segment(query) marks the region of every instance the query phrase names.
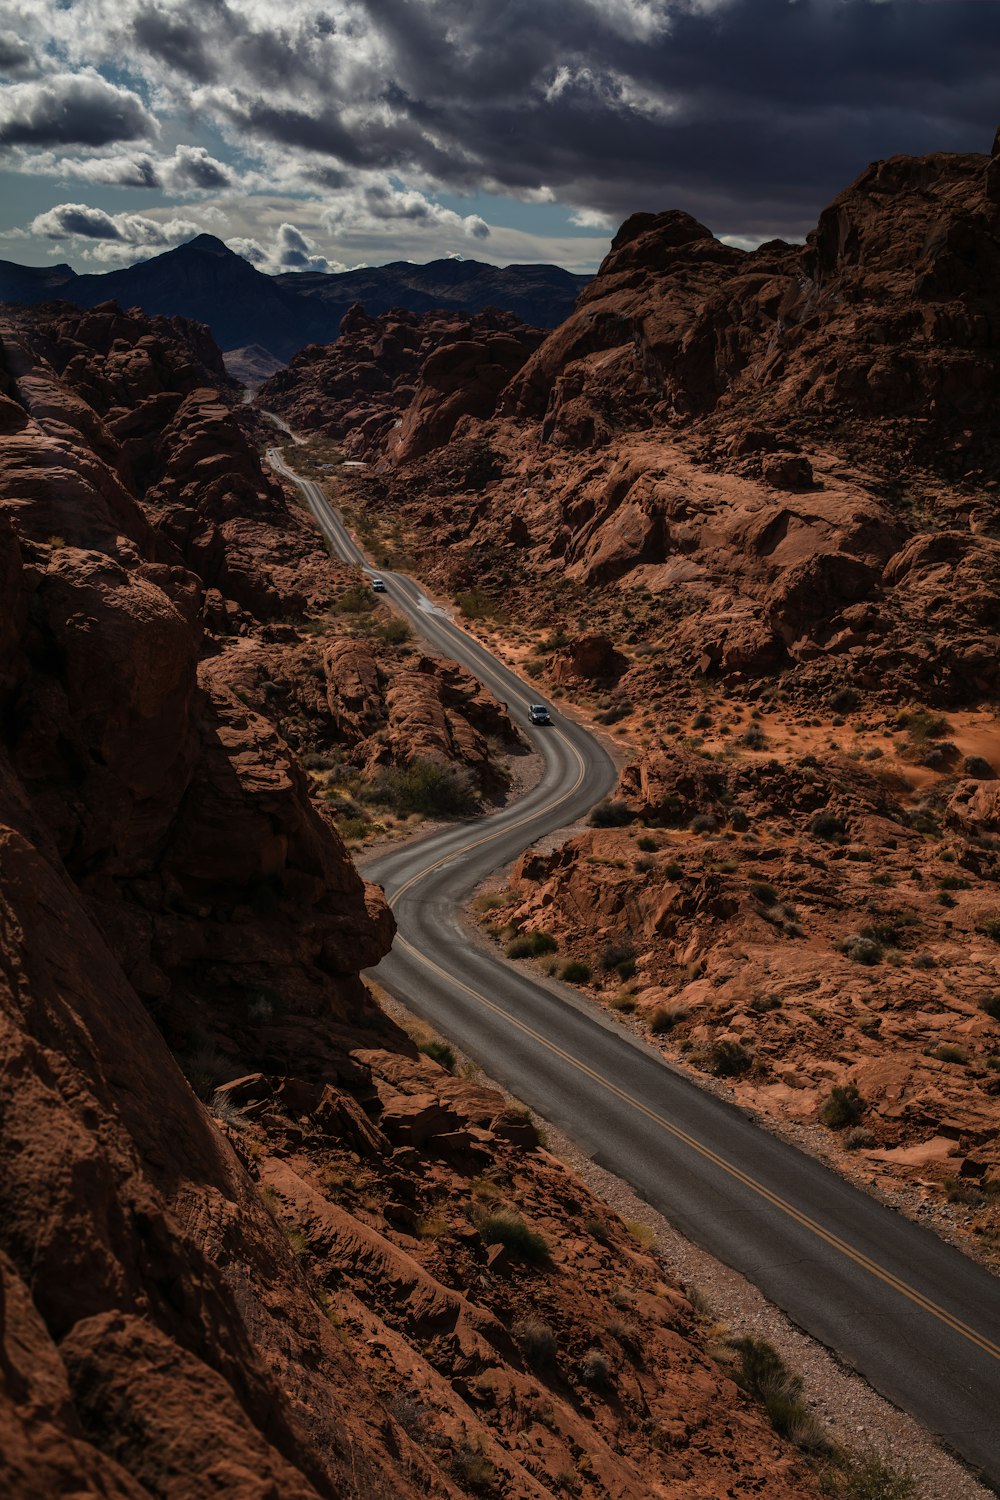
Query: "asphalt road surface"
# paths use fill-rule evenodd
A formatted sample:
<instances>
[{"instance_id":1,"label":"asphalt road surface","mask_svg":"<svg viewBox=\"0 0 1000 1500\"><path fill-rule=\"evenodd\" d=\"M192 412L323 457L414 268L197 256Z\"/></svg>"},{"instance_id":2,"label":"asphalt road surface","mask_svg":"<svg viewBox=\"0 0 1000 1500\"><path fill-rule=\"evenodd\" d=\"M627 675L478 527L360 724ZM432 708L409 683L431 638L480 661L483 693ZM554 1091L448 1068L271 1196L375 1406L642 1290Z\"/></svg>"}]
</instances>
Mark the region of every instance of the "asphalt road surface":
<instances>
[{"instance_id":1,"label":"asphalt road surface","mask_svg":"<svg viewBox=\"0 0 1000 1500\"><path fill-rule=\"evenodd\" d=\"M743 1273L791 1318L939 1437L1000 1493L1000 1281L934 1235L849 1185L836 1174L755 1124L751 1116L694 1085L618 1023L566 986L536 978L497 957L463 923L462 907L477 884L542 836L569 824L608 793L616 779L610 756L592 735L560 714L551 728L529 727L526 709L539 696L447 617L409 577L370 567L317 484L299 480L273 449L271 463L298 482L318 523L340 557L384 578L388 597L435 650L463 663L501 698L545 759L542 780L529 794L497 815L456 825L362 863L365 876L383 885L399 923L396 942L372 976L531 1106L570 1135L601 1164L627 1181L685 1235Z\"/></svg>"}]
</instances>

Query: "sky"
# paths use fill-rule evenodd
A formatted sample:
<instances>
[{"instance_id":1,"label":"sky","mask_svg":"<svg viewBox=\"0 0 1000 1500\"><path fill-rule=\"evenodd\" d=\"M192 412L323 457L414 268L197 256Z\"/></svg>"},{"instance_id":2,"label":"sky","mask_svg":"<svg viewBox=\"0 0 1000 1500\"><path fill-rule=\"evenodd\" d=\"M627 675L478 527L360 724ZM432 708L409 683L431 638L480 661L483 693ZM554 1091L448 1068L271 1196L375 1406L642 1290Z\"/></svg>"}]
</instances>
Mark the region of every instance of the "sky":
<instances>
[{"instance_id":1,"label":"sky","mask_svg":"<svg viewBox=\"0 0 1000 1500\"><path fill-rule=\"evenodd\" d=\"M902 152L989 150L1000 115L1000 0L305 0L0 0L0 258L32 264L67 262L79 271L109 269L154 255L202 232L214 233L265 271L328 270L452 255L498 263L552 261L579 272L596 269L619 222L637 210L686 209L730 242L750 247L772 237L803 238L822 207L874 159Z\"/></svg>"}]
</instances>

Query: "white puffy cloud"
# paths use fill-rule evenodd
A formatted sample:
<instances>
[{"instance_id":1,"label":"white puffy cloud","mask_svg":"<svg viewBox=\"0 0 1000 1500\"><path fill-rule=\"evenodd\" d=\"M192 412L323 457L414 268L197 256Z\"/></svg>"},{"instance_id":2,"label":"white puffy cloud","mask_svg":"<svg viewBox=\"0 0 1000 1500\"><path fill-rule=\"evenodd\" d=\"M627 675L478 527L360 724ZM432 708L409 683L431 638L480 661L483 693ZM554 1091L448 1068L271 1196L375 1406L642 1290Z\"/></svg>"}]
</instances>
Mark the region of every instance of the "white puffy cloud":
<instances>
[{"instance_id":1,"label":"white puffy cloud","mask_svg":"<svg viewBox=\"0 0 1000 1500\"><path fill-rule=\"evenodd\" d=\"M98 147L115 142L155 137L159 126L135 91L112 84L91 69L78 73L63 72L35 80L0 86L0 146L56 147L65 145Z\"/></svg>"},{"instance_id":2,"label":"white puffy cloud","mask_svg":"<svg viewBox=\"0 0 1000 1500\"><path fill-rule=\"evenodd\" d=\"M201 232L201 225L177 217L163 220L125 213L111 214L100 208L78 203L64 203L36 216L30 227L32 234L44 239L76 242L83 254L92 259L118 261L133 261L180 243Z\"/></svg>"},{"instance_id":3,"label":"white puffy cloud","mask_svg":"<svg viewBox=\"0 0 1000 1500\"><path fill-rule=\"evenodd\" d=\"M796 234L813 222L817 208L870 158L906 150L987 148L995 121L995 79L1000 66L1000 6L960 0L940 4L860 0L273 0L0 0L0 63L23 80L0 89L0 142L34 151L152 140L152 112L200 158L142 158L117 150L92 166L89 181L137 187L149 162L164 192L302 193L329 210L330 233L349 233L348 210L361 213L359 233L380 232L388 249L422 230L429 248L453 249L451 235L485 242L487 225L472 215L460 231L436 197L485 191L530 203L558 201L577 213L577 228L601 227L638 208L686 207L726 235ZM99 76L97 67L130 79L143 96ZM86 181L85 156L77 150L67 175ZM187 137L198 120L211 135Z\"/></svg>"}]
</instances>

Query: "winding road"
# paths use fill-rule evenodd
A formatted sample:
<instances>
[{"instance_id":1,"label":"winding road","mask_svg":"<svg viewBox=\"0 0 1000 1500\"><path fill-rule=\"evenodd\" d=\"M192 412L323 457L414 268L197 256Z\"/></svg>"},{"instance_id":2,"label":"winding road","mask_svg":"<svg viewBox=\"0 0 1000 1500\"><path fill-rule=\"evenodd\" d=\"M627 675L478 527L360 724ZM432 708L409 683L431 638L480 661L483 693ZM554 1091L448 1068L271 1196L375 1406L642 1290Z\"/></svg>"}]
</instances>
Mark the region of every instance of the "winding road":
<instances>
[{"instance_id":1,"label":"winding road","mask_svg":"<svg viewBox=\"0 0 1000 1500\"><path fill-rule=\"evenodd\" d=\"M275 468L298 484L320 528L340 557L384 578L393 602L434 650L463 663L503 700L544 758L543 778L524 798L495 815L449 827L362 863L364 876L383 885L398 922L398 938L372 976L606 1167L627 1181L686 1236L744 1274L793 1320L944 1441L1000 1493L1000 1280L934 1235L853 1187L831 1170L759 1127L747 1113L699 1088L625 1028L569 988L523 972L488 949L464 922L461 909L478 883L538 839L578 819L612 788L616 772L607 751L583 727L559 715L551 728L535 730L527 722L527 704L539 695L446 616L411 578L371 567L316 483L298 477L275 448L268 455Z\"/></svg>"}]
</instances>

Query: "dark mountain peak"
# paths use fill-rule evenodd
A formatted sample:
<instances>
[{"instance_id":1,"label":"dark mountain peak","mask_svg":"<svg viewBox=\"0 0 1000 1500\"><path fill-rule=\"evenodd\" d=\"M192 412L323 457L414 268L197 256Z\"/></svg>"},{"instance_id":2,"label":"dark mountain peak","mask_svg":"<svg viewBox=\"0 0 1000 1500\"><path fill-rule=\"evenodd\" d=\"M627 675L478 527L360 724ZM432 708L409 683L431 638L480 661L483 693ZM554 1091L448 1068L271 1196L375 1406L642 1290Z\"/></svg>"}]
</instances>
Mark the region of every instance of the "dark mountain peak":
<instances>
[{"instance_id":1,"label":"dark mountain peak","mask_svg":"<svg viewBox=\"0 0 1000 1500\"><path fill-rule=\"evenodd\" d=\"M202 253L215 255L221 257L241 258L220 239L213 235L206 233L201 233L177 248L181 251L189 251L194 250Z\"/></svg>"}]
</instances>

